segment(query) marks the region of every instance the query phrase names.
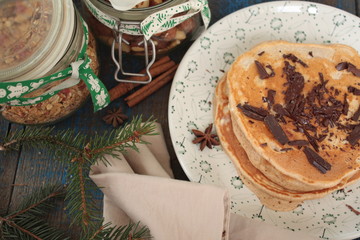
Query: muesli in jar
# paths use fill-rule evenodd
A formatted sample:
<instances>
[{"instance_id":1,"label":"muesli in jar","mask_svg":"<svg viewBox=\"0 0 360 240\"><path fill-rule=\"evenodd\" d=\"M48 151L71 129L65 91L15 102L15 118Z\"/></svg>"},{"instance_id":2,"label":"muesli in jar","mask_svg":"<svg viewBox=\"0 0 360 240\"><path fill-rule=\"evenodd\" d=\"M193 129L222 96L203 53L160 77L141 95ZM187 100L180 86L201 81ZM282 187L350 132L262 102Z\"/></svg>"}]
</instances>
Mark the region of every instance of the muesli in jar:
<instances>
[{"instance_id":1,"label":"muesli in jar","mask_svg":"<svg viewBox=\"0 0 360 240\"><path fill-rule=\"evenodd\" d=\"M4 106L4 110L2 112L3 117L12 122L29 125L38 124L44 124L53 123L66 117L82 106L89 96L89 91L83 80L79 83L72 87L64 89L52 97L40 103L26 106ZM96 52L96 47L95 40L90 34L89 43L86 53L91 60L90 67L97 75L99 71L99 64ZM50 89L56 86L67 80L65 79L47 85L43 88L37 90L24 96L25 97L33 97L38 96L46 92Z\"/></svg>"},{"instance_id":2,"label":"muesli in jar","mask_svg":"<svg viewBox=\"0 0 360 240\"><path fill-rule=\"evenodd\" d=\"M96 77L99 71L99 64L96 51L96 43L92 34L87 31L87 27L73 7L71 0L58 1L54 0L17 0L1 2L0 21L5 24L0 25L0 38L6 47L0 54L0 93L1 113L4 118L12 122L29 125L54 123L68 116L83 105L90 95L89 86L99 88L101 84ZM85 72L86 78L91 79L86 82L79 71Z\"/></svg>"}]
</instances>

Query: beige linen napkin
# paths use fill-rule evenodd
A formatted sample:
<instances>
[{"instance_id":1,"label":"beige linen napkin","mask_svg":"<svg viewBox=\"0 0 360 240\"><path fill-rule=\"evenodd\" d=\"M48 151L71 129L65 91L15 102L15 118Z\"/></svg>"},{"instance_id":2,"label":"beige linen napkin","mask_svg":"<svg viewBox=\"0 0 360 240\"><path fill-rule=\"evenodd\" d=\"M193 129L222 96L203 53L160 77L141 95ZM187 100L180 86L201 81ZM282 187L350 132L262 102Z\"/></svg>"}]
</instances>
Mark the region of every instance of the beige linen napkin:
<instances>
[{"instance_id":1,"label":"beige linen napkin","mask_svg":"<svg viewBox=\"0 0 360 240\"><path fill-rule=\"evenodd\" d=\"M171 179L173 175L170 165L170 159L163 136L161 127L158 123L156 130L160 135L142 137L142 140L152 143L146 145L138 144L139 152L129 150L118 159L108 156L106 157L111 166L104 166L101 162L93 166L90 176L104 194L104 200L103 213L105 221L118 226L125 225L131 222L140 222L148 227L154 240L189 240L193 239L200 240L257 240L280 239L305 240L310 238L302 234L298 234L239 216L230 213L228 192L224 189L213 185L207 185Z\"/></svg>"}]
</instances>

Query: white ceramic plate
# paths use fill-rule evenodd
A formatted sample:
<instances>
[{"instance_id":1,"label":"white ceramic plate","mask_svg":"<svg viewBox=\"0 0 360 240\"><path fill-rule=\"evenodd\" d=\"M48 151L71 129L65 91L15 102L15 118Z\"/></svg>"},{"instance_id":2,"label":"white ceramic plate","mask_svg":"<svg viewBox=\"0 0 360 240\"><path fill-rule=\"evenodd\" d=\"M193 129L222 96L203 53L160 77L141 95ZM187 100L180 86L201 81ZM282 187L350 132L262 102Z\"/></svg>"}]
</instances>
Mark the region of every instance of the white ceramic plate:
<instances>
[{"instance_id":1,"label":"white ceramic plate","mask_svg":"<svg viewBox=\"0 0 360 240\"><path fill-rule=\"evenodd\" d=\"M276 40L281 39L293 42L330 43L343 43L355 47L360 53L360 19L344 11L331 7L315 3L295 1L280 1L254 5L240 10L220 20L197 39L184 57L179 67L172 86L169 103L169 126L173 145L181 165L191 181L224 186L230 191L232 212L251 218L295 231L305 231L313 236L325 239L348 239L360 237L360 217L347 208L346 203L360 211L360 182L341 191L335 192L322 199L303 202L302 206L290 212L279 212L264 208L256 197L241 181L233 165L230 160L220 147L200 151L199 146L192 143L194 136L190 129L198 129L203 131L213 121L212 108L212 100L216 84L238 55L248 50L255 45L266 40Z\"/></svg>"}]
</instances>

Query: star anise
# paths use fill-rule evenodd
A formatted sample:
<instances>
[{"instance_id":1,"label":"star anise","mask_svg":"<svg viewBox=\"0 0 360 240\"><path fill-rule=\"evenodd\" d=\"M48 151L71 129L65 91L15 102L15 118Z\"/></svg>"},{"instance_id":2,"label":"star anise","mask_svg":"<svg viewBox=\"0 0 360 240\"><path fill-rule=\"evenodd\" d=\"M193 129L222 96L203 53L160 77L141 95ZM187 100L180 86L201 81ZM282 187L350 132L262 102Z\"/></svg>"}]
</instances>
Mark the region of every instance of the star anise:
<instances>
[{"instance_id":1,"label":"star anise","mask_svg":"<svg viewBox=\"0 0 360 240\"><path fill-rule=\"evenodd\" d=\"M128 119L128 117L123 113L121 108L115 109L115 108L111 110L107 110L107 114L103 117L103 119L107 124L111 125L116 128L118 127Z\"/></svg>"},{"instance_id":2,"label":"star anise","mask_svg":"<svg viewBox=\"0 0 360 240\"><path fill-rule=\"evenodd\" d=\"M205 130L205 132L200 131L195 129L192 129L192 131L196 137L192 142L195 144L201 143L200 144L200 150L202 151L205 147L206 146L211 149L212 149L212 146L220 145L219 140L218 142L218 137L216 134L212 134L211 132L212 130L213 124L209 124L209 125Z\"/></svg>"}]
</instances>

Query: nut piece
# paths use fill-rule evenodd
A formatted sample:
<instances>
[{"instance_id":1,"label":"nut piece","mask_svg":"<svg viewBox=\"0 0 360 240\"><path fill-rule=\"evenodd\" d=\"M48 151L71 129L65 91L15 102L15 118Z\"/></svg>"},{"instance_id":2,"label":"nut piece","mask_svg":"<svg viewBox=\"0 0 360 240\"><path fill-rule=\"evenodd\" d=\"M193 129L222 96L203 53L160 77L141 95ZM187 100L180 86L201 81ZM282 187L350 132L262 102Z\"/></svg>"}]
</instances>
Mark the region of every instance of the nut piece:
<instances>
[{"instance_id":1,"label":"nut piece","mask_svg":"<svg viewBox=\"0 0 360 240\"><path fill-rule=\"evenodd\" d=\"M145 0L147 1L144 1L136 5L134 8L144 8L149 7L150 3L149 0Z\"/></svg>"},{"instance_id":2,"label":"nut piece","mask_svg":"<svg viewBox=\"0 0 360 240\"><path fill-rule=\"evenodd\" d=\"M150 0L150 6L158 5L159 4L163 3L163 0Z\"/></svg>"},{"instance_id":3,"label":"nut piece","mask_svg":"<svg viewBox=\"0 0 360 240\"><path fill-rule=\"evenodd\" d=\"M175 39L179 40L183 40L186 39L186 33L185 32L181 30L177 30L175 35Z\"/></svg>"}]
</instances>

